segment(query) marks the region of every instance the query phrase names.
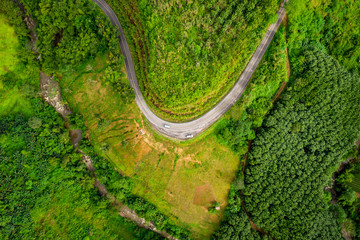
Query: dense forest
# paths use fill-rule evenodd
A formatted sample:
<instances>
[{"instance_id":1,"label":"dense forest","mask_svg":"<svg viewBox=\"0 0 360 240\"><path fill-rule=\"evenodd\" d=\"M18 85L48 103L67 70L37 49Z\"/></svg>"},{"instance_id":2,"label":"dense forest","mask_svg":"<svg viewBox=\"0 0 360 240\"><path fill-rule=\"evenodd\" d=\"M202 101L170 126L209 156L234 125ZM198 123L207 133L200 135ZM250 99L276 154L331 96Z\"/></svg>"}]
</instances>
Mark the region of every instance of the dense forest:
<instances>
[{"instance_id":1,"label":"dense forest","mask_svg":"<svg viewBox=\"0 0 360 240\"><path fill-rule=\"evenodd\" d=\"M351 151L359 133L360 96L358 94L360 87L359 76L349 73L334 59L318 50L310 49L304 52L302 56L305 60L301 71L281 99L271 111L260 128L251 148L245 174L245 187L242 191L245 208L256 226L265 230L269 235L278 239L340 239L339 225L333 212L329 210L329 192L324 192L323 188L328 185L332 174L346 155ZM223 227L223 231L220 239L226 236L236 237ZM228 217L229 221L239 214L231 213Z\"/></svg>"},{"instance_id":2,"label":"dense forest","mask_svg":"<svg viewBox=\"0 0 360 240\"><path fill-rule=\"evenodd\" d=\"M358 175L358 164L349 164L346 170L337 175L335 186L336 193L332 201L329 193L323 191L323 187L331 185L330 178L340 161L345 161L359 131L358 115L359 99L356 95L359 91L359 53L358 43L360 26L356 22L359 16L359 3L355 1L307 1L293 0L287 7L288 16L287 37L293 79L285 95L266 119L251 148L244 184L242 174L235 180L229 196L229 204L226 221L213 237L217 239L243 238L244 234L234 223L235 218L244 224L244 213L241 209L241 202L260 232L279 239L340 239L340 226L347 236L358 238L359 220L359 201L357 197ZM346 73L336 60L354 73ZM230 139L244 138L243 132ZM253 234L244 238L249 239L258 237ZM304 49L319 49L308 52L304 53ZM337 107L329 107L336 104L342 104ZM238 125L233 123L230 127L234 128ZM237 191L242 193L241 201ZM335 56L335 60L327 55ZM301 100L302 106L296 102ZM314 108L309 113L309 107ZM241 124L243 129L247 124ZM316 128L321 131L313 132ZM330 205L330 200L335 205ZM326 80L324 84L319 82Z\"/></svg>"},{"instance_id":3,"label":"dense forest","mask_svg":"<svg viewBox=\"0 0 360 240\"><path fill-rule=\"evenodd\" d=\"M243 1L222 1L218 4L213 1L178 1L174 2L141 0L137 1L122 1L110 0L110 5L117 11L127 35L131 49L141 87L148 102L159 116L175 121L180 121L199 116L210 109L233 85L239 77L263 36L271 21L276 18L276 14L280 1L259 0Z\"/></svg>"},{"instance_id":4,"label":"dense forest","mask_svg":"<svg viewBox=\"0 0 360 240\"><path fill-rule=\"evenodd\" d=\"M24 8L27 13L35 20L36 25L30 27L34 28L36 36L36 43L33 49L40 54L38 59L43 71L49 74L73 74L77 72L79 65L83 65L88 60L105 53L108 55L107 66L105 73L103 77L121 94L125 101L131 101L134 97L133 91L128 84L125 84L117 80L124 74L121 68L123 59L118 42L117 31L94 2L87 0L64 0L60 1L44 0L33 0L29 1L19 1L20 8ZM22 28L16 33L20 36L28 32L23 24L21 24L15 14L19 13L19 8L11 0L6 0L2 2L4 14L8 16L17 28Z\"/></svg>"},{"instance_id":5,"label":"dense forest","mask_svg":"<svg viewBox=\"0 0 360 240\"><path fill-rule=\"evenodd\" d=\"M41 55L40 61L44 70L50 73L57 70L65 65L76 65L87 58L107 49L107 42L112 35L107 36L100 33L107 33L103 28L110 27L105 23L107 21L106 17L101 15L99 11L91 1L83 0L78 1L68 0L59 1L45 0L33 0L29 1L20 1L24 6L28 13L36 22L36 32L38 39L36 43L37 50Z\"/></svg>"}]
</instances>

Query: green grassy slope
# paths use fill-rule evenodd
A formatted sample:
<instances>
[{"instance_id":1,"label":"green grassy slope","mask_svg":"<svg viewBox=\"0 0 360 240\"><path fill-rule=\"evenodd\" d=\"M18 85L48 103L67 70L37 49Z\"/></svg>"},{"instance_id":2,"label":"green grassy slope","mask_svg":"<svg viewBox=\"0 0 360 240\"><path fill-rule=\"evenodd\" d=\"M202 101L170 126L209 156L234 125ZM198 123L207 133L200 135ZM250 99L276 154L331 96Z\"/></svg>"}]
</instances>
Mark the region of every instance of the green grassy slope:
<instances>
[{"instance_id":1,"label":"green grassy slope","mask_svg":"<svg viewBox=\"0 0 360 240\"><path fill-rule=\"evenodd\" d=\"M168 2L140 0L141 1L111 0L110 4L117 12L125 29L135 63L138 78L146 99L150 106L159 116L174 121L185 121L203 114L216 104L233 85L240 75L274 17L279 6L279 1L258 0L246 1L227 0L218 2L214 1L186 1Z\"/></svg>"},{"instance_id":2,"label":"green grassy slope","mask_svg":"<svg viewBox=\"0 0 360 240\"><path fill-rule=\"evenodd\" d=\"M0 14L0 57L1 61L0 70L0 76L8 71L12 71L16 65L18 61L17 57L16 56L16 51L19 46L18 40L15 34L14 29L7 24L5 23L5 19Z\"/></svg>"}]
</instances>

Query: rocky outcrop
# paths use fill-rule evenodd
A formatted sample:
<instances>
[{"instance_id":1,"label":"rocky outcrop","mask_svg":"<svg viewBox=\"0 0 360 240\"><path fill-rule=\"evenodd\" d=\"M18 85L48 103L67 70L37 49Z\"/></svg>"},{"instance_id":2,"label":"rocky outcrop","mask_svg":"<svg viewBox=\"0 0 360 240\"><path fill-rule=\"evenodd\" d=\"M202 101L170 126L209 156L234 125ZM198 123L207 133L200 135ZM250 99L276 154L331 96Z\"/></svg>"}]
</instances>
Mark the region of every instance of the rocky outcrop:
<instances>
[{"instance_id":1,"label":"rocky outcrop","mask_svg":"<svg viewBox=\"0 0 360 240\"><path fill-rule=\"evenodd\" d=\"M42 98L43 98L45 102L54 107L56 111L60 114L65 121L68 121L67 116L72 113L71 112L69 107L63 103L63 100L60 91L59 82L55 81L53 76L49 76L43 72L40 72L40 85Z\"/></svg>"}]
</instances>

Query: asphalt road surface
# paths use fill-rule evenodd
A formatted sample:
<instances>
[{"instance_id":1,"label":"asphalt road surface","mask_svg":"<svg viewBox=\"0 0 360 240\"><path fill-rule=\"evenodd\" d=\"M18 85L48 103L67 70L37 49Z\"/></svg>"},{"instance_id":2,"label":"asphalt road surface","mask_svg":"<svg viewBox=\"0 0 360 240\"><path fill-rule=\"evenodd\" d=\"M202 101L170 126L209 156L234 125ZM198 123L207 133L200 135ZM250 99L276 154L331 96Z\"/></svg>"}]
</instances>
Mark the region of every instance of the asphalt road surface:
<instances>
[{"instance_id":1,"label":"asphalt road surface","mask_svg":"<svg viewBox=\"0 0 360 240\"><path fill-rule=\"evenodd\" d=\"M284 0L278 12L278 18L276 23L270 26L258 48L237 82L227 95L215 106L209 111L197 119L183 123L174 123L163 120L153 113L146 103L146 102L140 90L136 76L134 66L129 47L120 23L116 15L107 3L102 0L93 0L104 12L109 18L112 24L119 29L119 37L118 35L121 50L125 58L125 65L129 81L131 86L135 92L135 99L138 106L143 114L154 128L164 135L173 138L183 140L191 139L205 130L213 124L234 105L236 101L240 98L267 49L280 25L285 15L285 10L282 5L289 0Z\"/></svg>"}]
</instances>

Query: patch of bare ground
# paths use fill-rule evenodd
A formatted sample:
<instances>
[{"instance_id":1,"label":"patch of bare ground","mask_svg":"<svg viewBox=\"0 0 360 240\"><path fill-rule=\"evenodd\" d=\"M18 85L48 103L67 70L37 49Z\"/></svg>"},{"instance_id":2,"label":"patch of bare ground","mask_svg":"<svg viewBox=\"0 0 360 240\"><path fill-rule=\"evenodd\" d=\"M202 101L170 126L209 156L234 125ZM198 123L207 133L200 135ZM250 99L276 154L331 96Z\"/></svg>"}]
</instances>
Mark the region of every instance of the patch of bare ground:
<instances>
[{"instance_id":1,"label":"patch of bare ground","mask_svg":"<svg viewBox=\"0 0 360 240\"><path fill-rule=\"evenodd\" d=\"M56 111L60 114L65 121L68 121L67 116L72 113L71 112L68 106L63 103L63 100L61 94L59 90L60 88L58 82L54 80L54 77L50 76L49 76L43 72L40 72L40 85L42 98L43 98L45 102L54 107Z\"/></svg>"},{"instance_id":2,"label":"patch of bare ground","mask_svg":"<svg viewBox=\"0 0 360 240\"><path fill-rule=\"evenodd\" d=\"M201 166L202 164L203 163L199 160L197 160L194 154L187 154L187 155L180 157L175 167L175 172L177 171L183 166L187 168L191 168L195 165L193 164L198 164L198 166Z\"/></svg>"},{"instance_id":3,"label":"patch of bare ground","mask_svg":"<svg viewBox=\"0 0 360 240\"><path fill-rule=\"evenodd\" d=\"M79 142L80 142L82 133L80 129L70 129L69 131L69 135L71 143L72 143L75 148L77 147Z\"/></svg>"},{"instance_id":4,"label":"patch of bare ground","mask_svg":"<svg viewBox=\"0 0 360 240\"><path fill-rule=\"evenodd\" d=\"M144 142L145 142L152 148L160 152L166 152L164 153L169 154L169 150L168 149L163 143L155 141L155 140L149 137L149 135L148 135L143 138Z\"/></svg>"},{"instance_id":5,"label":"patch of bare ground","mask_svg":"<svg viewBox=\"0 0 360 240\"><path fill-rule=\"evenodd\" d=\"M152 149L144 140L145 139L142 139L138 141L136 145L133 146L134 151L136 151L139 157L134 160L138 163L140 163L141 159L149 153Z\"/></svg>"},{"instance_id":6,"label":"patch of bare ground","mask_svg":"<svg viewBox=\"0 0 360 240\"><path fill-rule=\"evenodd\" d=\"M210 207L211 203L216 201L216 198L209 184L204 184L206 185L199 186L196 188L193 201L194 204L197 205L201 206Z\"/></svg>"}]
</instances>

